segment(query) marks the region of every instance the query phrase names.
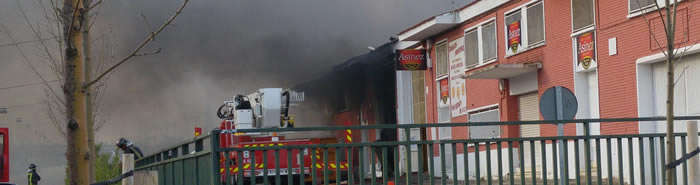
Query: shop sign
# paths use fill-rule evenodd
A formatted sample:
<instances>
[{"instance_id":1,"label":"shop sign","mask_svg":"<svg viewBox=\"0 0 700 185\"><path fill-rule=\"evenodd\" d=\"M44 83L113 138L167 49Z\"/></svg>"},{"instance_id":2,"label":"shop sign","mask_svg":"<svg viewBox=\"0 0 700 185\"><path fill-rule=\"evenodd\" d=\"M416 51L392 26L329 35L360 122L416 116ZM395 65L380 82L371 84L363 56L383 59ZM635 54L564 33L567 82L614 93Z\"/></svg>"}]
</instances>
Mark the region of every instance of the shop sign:
<instances>
[{"instance_id":1,"label":"shop sign","mask_svg":"<svg viewBox=\"0 0 700 185\"><path fill-rule=\"evenodd\" d=\"M449 86L448 81L446 78L439 81L440 87L440 95L439 106L442 107L448 106L449 100Z\"/></svg>"},{"instance_id":2,"label":"shop sign","mask_svg":"<svg viewBox=\"0 0 700 185\"><path fill-rule=\"evenodd\" d=\"M508 37L508 44L507 55L511 55L516 54L518 53L524 49L522 44L521 29L521 20L511 22L507 27Z\"/></svg>"},{"instance_id":3,"label":"shop sign","mask_svg":"<svg viewBox=\"0 0 700 185\"><path fill-rule=\"evenodd\" d=\"M448 59L450 62L450 72L449 76L450 88L450 108L452 117L455 117L467 114L466 99L466 81L463 77L465 74L465 46L464 37L461 37L455 40L449 42L448 48L449 52Z\"/></svg>"},{"instance_id":4,"label":"shop sign","mask_svg":"<svg viewBox=\"0 0 700 185\"><path fill-rule=\"evenodd\" d=\"M597 68L597 62L595 59L595 41L593 32L589 32L581 35L577 37L577 68L576 66L577 71L585 71Z\"/></svg>"},{"instance_id":5,"label":"shop sign","mask_svg":"<svg viewBox=\"0 0 700 185\"><path fill-rule=\"evenodd\" d=\"M409 49L405 50L396 50L396 70L427 70L427 62L426 51L423 49Z\"/></svg>"}]
</instances>

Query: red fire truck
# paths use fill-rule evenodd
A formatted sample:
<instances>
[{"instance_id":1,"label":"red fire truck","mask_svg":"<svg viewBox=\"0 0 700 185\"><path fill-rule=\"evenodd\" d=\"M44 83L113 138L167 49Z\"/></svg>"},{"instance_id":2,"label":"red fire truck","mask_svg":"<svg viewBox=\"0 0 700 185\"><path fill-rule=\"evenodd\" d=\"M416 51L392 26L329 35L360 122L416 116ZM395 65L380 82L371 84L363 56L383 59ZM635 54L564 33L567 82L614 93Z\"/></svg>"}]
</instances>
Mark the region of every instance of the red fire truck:
<instances>
[{"instance_id":1,"label":"red fire truck","mask_svg":"<svg viewBox=\"0 0 700 185\"><path fill-rule=\"evenodd\" d=\"M6 183L9 184L9 132L8 128L0 128L0 184Z\"/></svg>"},{"instance_id":2,"label":"red fire truck","mask_svg":"<svg viewBox=\"0 0 700 185\"><path fill-rule=\"evenodd\" d=\"M219 129L222 131L220 137L220 147L225 148L249 148L269 146L281 146L327 144L341 142L336 138L285 139L285 133L238 133L235 129L270 128L294 127L294 117L289 114L290 108L304 100L304 94L279 88L265 88L247 96L239 95L235 97L233 101L227 101L218 109L217 116L223 120ZM225 183L225 172L228 171L236 180L240 170L242 171L247 182L254 175L257 182L261 182L266 169L269 180L276 179L276 164L279 164L281 180L286 181L291 174L297 183L303 177L307 182L312 181L311 174L315 173L317 177L322 178L324 166L323 152L319 150L313 151L305 150L279 150L280 159L276 161L275 151L266 151L267 163L263 163L263 151L252 152L248 151L243 152L241 156L234 152L230 154L230 169L224 169L225 161L221 160L221 178ZM336 181L336 170L340 169L341 173L347 173L348 164L344 159L337 164L335 158L336 154L334 149L329 149L326 170L330 181ZM287 163L290 152L292 157L291 164ZM236 164L241 157L242 164ZM312 158L315 158L316 163L312 164ZM225 155L220 154L223 160ZM289 171L290 164L293 170ZM312 166L317 170L312 171Z\"/></svg>"}]
</instances>

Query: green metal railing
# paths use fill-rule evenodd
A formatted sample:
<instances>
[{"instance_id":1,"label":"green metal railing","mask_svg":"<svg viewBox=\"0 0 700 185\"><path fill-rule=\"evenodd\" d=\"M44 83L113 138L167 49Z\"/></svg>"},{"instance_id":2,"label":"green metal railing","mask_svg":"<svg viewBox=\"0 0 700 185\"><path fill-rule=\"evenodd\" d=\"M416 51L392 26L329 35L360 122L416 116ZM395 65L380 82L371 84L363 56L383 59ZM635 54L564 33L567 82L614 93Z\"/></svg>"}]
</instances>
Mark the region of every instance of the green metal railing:
<instances>
[{"instance_id":1,"label":"green metal railing","mask_svg":"<svg viewBox=\"0 0 700 185\"><path fill-rule=\"evenodd\" d=\"M590 135L590 123L615 124L626 122L638 122L642 124L659 124L665 117L649 117L644 118L623 118L498 122L479 122L457 123L320 127L248 129L238 129L240 133L296 132L354 130L352 131L388 129L403 133L404 138L411 138L411 128L462 127L492 126L497 125L564 124L581 125L584 134L579 135L539 137L436 140L366 142L230 148L219 148L220 129L212 131L209 136L202 136L136 161L137 170L158 170L160 184L170 185L191 184L207 185L236 184L329 184L336 183L359 184L431 184L502 185L529 184L558 185L569 184L584 185L643 184L662 185L665 156L665 133L609 135ZM289 165L295 159L303 165L305 158L292 156L292 151L299 152L320 150L321 158L311 157L310 165L303 167L300 172L309 171L303 175L281 175L280 162L285 159ZM255 164L247 171L242 168L234 170L235 164L244 164L240 156L234 162L230 155L242 156L247 153L263 153L262 163L275 166L264 166L260 176L243 175L247 172L255 174ZM676 143L678 159L684 153L694 150L686 148L687 133L676 133L673 138ZM688 175L686 161L674 169L677 173L677 184L687 185ZM329 168L329 164L339 164L347 160L348 168L341 174L341 168ZM558 141L562 141L565 154L559 158ZM676 120L699 120L700 116L687 117L676 117ZM334 150L335 161L329 161L329 150ZM188 151L192 143L196 146L193 154ZM252 165L256 163L255 155L250 155ZM268 161L268 155L274 155L274 161ZM393 171L388 167L393 158ZM204 143L209 143L210 148L203 148ZM560 169L564 169L565 175L559 174ZM287 172L292 172L292 166L288 166ZM408 159L399 162L398 157ZM284 151L288 156L279 156ZM412 155L417 155L417 160L413 160ZM412 148L416 148L418 152L412 152ZM558 165L563 159L563 166Z\"/></svg>"},{"instance_id":2,"label":"green metal railing","mask_svg":"<svg viewBox=\"0 0 700 185\"><path fill-rule=\"evenodd\" d=\"M208 145L207 141L210 140L210 135L196 137L193 139L165 149L153 154L140 159L135 162L136 171L158 171L158 181L160 185L201 185L212 184L215 174L211 169L214 160L218 160L216 157L212 158L211 148L206 146Z\"/></svg>"}]
</instances>

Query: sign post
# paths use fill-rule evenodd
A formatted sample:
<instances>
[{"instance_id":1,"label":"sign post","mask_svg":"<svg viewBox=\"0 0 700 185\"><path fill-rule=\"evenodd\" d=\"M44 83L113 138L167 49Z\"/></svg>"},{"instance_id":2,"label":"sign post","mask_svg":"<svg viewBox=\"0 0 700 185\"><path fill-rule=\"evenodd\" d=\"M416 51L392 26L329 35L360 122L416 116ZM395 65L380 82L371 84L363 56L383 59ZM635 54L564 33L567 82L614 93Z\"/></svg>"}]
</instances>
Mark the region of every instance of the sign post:
<instances>
[{"instance_id":1,"label":"sign post","mask_svg":"<svg viewBox=\"0 0 700 185\"><path fill-rule=\"evenodd\" d=\"M564 158L567 153L564 149L564 140L558 140L559 144L558 146L560 163L559 161L560 167L560 176L561 180L560 184L568 184L568 173L566 173L567 169L565 169ZM562 120L563 118L563 113L562 94L560 85L555 87L556 105L556 119L558 120ZM558 136L564 136L564 123L558 123L557 126L557 130Z\"/></svg>"},{"instance_id":2,"label":"sign post","mask_svg":"<svg viewBox=\"0 0 700 185\"><path fill-rule=\"evenodd\" d=\"M546 90L540 99L540 112L545 120L562 120L573 119L578 109L578 104L575 95L567 88L560 86L555 86ZM560 173L560 184L568 184L568 178L569 178L565 164L564 158L568 152L564 150L564 140L562 139L558 141ZM564 127L565 123L557 123L557 136L564 136Z\"/></svg>"}]
</instances>

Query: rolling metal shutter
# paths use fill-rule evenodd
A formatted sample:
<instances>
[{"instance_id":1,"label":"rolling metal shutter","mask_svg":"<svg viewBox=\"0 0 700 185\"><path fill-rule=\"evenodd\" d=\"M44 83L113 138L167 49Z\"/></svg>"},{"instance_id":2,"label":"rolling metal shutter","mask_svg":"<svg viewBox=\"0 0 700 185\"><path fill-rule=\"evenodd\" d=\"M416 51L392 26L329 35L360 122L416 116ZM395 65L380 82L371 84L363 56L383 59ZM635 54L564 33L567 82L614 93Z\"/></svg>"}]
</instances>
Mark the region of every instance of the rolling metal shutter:
<instances>
[{"instance_id":1,"label":"rolling metal shutter","mask_svg":"<svg viewBox=\"0 0 700 185\"><path fill-rule=\"evenodd\" d=\"M539 120L539 108L538 95L535 91L535 93L520 95L518 99L519 103L519 120ZM521 125L521 137L540 137L540 125ZM524 155L525 171L531 171L531 154L530 143L526 142L524 146ZM535 141L535 153L536 165L538 172L541 167L541 157L537 157L541 155L541 144Z\"/></svg>"}]
</instances>

